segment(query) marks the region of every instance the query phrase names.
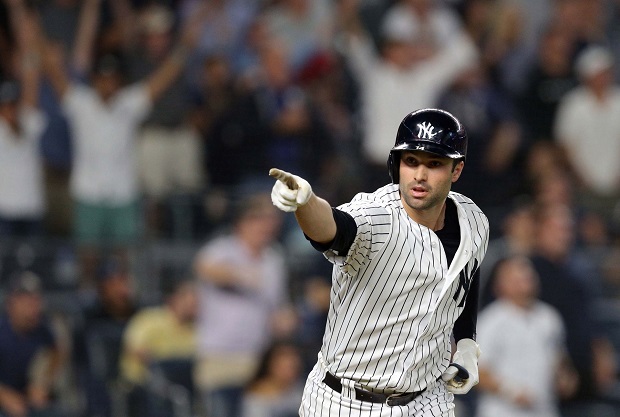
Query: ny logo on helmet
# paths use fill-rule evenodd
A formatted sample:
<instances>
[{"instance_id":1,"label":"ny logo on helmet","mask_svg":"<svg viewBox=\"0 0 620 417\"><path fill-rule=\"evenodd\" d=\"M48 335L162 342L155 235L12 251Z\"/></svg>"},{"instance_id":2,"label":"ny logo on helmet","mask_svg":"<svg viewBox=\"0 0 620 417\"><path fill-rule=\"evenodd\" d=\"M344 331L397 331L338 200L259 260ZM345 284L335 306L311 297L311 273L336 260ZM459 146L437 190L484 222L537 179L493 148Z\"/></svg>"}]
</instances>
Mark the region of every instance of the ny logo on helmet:
<instances>
[{"instance_id":1,"label":"ny logo on helmet","mask_svg":"<svg viewBox=\"0 0 620 417\"><path fill-rule=\"evenodd\" d=\"M437 133L433 133L434 127L428 122L417 123L418 131L418 137L424 139L432 139L435 135L436 137Z\"/></svg>"}]
</instances>

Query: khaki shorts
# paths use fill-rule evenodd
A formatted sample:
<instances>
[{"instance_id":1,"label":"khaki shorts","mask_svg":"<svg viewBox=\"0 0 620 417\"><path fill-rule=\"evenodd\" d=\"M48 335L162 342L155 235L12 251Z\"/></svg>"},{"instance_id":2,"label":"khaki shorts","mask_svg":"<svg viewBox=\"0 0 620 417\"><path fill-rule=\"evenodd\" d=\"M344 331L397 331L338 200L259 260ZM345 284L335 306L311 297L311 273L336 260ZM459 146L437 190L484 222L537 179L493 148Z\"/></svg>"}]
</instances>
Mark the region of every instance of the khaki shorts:
<instances>
[{"instance_id":1,"label":"khaki shorts","mask_svg":"<svg viewBox=\"0 0 620 417\"><path fill-rule=\"evenodd\" d=\"M234 386L245 386L253 376L258 366L258 358L252 355L242 354L218 354L199 359L195 371L195 381L200 390L212 390L223 387Z\"/></svg>"},{"instance_id":2,"label":"khaki shorts","mask_svg":"<svg viewBox=\"0 0 620 417\"><path fill-rule=\"evenodd\" d=\"M200 190L203 185L203 151L199 134L193 129L188 127L170 128L172 129L147 127L141 132L138 148L138 166L139 176L143 190L146 195L157 198L163 198L174 191L187 192L194 192Z\"/></svg>"}]
</instances>

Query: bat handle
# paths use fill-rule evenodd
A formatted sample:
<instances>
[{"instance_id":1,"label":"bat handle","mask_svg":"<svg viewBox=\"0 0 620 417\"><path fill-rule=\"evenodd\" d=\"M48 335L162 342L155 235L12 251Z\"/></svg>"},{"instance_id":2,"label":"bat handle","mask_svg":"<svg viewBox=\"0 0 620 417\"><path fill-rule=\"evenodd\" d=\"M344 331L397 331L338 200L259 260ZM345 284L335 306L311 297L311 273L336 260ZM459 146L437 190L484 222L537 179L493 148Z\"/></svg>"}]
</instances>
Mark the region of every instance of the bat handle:
<instances>
[{"instance_id":1,"label":"bat handle","mask_svg":"<svg viewBox=\"0 0 620 417\"><path fill-rule=\"evenodd\" d=\"M454 366L458 371L456 377L455 375L455 379L457 382L461 382L469 378L469 372L462 366L458 364L454 363L450 363L449 367L450 366Z\"/></svg>"}]
</instances>

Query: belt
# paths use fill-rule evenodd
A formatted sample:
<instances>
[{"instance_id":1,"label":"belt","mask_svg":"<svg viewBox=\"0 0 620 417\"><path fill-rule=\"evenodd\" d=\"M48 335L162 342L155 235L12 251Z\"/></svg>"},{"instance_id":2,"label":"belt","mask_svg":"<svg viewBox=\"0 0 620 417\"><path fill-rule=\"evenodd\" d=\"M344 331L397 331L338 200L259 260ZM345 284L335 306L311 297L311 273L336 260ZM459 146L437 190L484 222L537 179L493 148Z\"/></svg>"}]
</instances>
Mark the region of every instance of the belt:
<instances>
[{"instance_id":1,"label":"belt","mask_svg":"<svg viewBox=\"0 0 620 417\"><path fill-rule=\"evenodd\" d=\"M425 390L414 392L391 394L386 394L368 391L355 387L355 396L357 400L375 403L381 403L390 406L402 406L407 404L423 393ZM328 372L327 371L322 382L335 391L341 394L343 386L339 378Z\"/></svg>"}]
</instances>

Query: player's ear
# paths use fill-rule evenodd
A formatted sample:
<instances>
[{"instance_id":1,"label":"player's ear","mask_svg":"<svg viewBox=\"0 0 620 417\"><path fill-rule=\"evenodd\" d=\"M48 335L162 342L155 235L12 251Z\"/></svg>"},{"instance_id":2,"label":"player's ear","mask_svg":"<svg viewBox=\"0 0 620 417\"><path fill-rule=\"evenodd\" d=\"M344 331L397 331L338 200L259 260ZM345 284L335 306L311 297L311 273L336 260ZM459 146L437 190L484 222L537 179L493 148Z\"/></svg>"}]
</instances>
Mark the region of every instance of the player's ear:
<instances>
[{"instance_id":1,"label":"player's ear","mask_svg":"<svg viewBox=\"0 0 620 417\"><path fill-rule=\"evenodd\" d=\"M456 182L459 178L461 174L464 167L464 161L461 160L456 163L455 164L452 173L452 183Z\"/></svg>"}]
</instances>

